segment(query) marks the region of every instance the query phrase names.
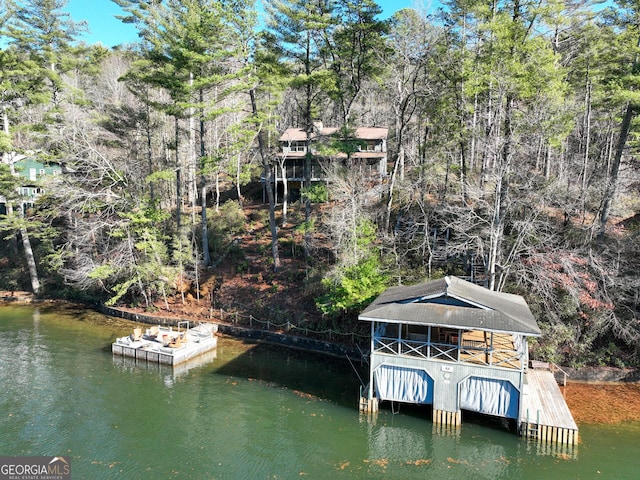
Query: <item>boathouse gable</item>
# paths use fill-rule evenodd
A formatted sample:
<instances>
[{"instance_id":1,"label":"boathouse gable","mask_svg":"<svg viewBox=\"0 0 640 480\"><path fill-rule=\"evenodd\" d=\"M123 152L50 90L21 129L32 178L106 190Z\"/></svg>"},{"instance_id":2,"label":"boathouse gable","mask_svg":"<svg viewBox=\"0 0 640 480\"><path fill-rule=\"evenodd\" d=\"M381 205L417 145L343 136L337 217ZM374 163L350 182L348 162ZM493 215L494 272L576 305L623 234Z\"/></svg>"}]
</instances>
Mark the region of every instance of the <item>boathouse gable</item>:
<instances>
[{"instance_id":1,"label":"boathouse gable","mask_svg":"<svg viewBox=\"0 0 640 480\"><path fill-rule=\"evenodd\" d=\"M390 323L418 323L426 325L443 325L450 323L457 327L470 329L477 328L488 331L515 333L531 336L539 336L541 332L526 302L521 296L500 292L495 292L453 276L407 287L393 287L385 291L360 313L359 320L374 322L379 321Z\"/></svg>"}]
</instances>

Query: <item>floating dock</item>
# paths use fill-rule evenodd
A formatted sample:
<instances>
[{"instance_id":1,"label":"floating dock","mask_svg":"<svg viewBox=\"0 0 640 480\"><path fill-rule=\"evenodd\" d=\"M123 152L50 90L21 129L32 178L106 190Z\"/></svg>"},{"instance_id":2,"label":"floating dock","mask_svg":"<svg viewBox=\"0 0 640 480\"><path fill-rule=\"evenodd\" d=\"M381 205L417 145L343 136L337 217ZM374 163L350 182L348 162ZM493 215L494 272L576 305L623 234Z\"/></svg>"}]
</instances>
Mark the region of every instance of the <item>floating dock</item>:
<instances>
[{"instance_id":1,"label":"floating dock","mask_svg":"<svg viewBox=\"0 0 640 480\"><path fill-rule=\"evenodd\" d=\"M549 369L537 368L530 368L526 374L526 381L520 420L521 432L522 436L542 442L551 442L563 445L578 445L578 426L575 422L553 373Z\"/></svg>"},{"instance_id":2,"label":"floating dock","mask_svg":"<svg viewBox=\"0 0 640 480\"><path fill-rule=\"evenodd\" d=\"M139 361L169 365L173 366L178 365L198 357L217 348L217 324L209 323L200 323L197 327L189 328L189 322L180 322L176 331L171 327L152 326L143 334L141 328L135 328L133 334L118 338L112 345L112 354L133 358Z\"/></svg>"}]
</instances>

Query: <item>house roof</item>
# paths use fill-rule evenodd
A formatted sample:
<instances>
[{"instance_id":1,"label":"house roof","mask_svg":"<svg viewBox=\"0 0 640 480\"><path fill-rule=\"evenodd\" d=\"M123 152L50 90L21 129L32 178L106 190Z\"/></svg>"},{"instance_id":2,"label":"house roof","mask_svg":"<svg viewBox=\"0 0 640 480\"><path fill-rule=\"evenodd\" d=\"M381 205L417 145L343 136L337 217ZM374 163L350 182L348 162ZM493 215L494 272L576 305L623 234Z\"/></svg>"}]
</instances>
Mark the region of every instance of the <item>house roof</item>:
<instances>
[{"instance_id":1,"label":"house roof","mask_svg":"<svg viewBox=\"0 0 640 480\"><path fill-rule=\"evenodd\" d=\"M360 139L367 140L379 140L386 139L388 135L388 128L384 127L358 127L355 131L355 136Z\"/></svg>"},{"instance_id":2,"label":"house roof","mask_svg":"<svg viewBox=\"0 0 640 480\"><path fill-rule=\"evenodd\" d=\"M279 139L279 141L283 142L292 141L302 141L306 140L307 136L305 130L301 128L297 128L289 127L283 133Z\"/></svg>"},{"instance_id":3,"label":"house roof","mask_svg":"<svg viewBox=\"0 0 640 480\"><path fill-rule=\"evenodd\" d=\"M420 324L456 328L515 333L531 336L540 336L541 332L524 298L518 295L492 291L454 276L449 276L440 279L411 286L401 286L389 288L371 303L359 316L359 320L368 321L381 321L392 323Z\"/></svg>"},{"instance_id":4,"label":"house roof","mask_svg":"<svg viewBox=\"0 0 640 480\"><path fill-rule=\"evenodd\" d=\"M362 140L382 140L387 138L389 129L385 127L357 127L355 130L355 137ZM306 131L301 128L288 127L279 139L280 142L297 141L305 141L307 137ZM316 138L319 136L327 136L335 134L338 130L336 127L326 127L320 129L317 133L313 131L311 138Z\"/></svg>"}]
</instances>

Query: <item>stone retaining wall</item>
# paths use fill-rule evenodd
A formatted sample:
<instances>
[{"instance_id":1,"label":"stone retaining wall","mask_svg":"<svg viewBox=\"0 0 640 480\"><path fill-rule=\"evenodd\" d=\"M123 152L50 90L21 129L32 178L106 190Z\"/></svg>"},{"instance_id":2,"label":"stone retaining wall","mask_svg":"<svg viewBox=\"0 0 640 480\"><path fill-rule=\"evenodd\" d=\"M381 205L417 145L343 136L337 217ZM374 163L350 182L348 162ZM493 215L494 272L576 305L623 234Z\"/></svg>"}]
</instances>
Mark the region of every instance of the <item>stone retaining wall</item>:
<instances>
[{"instance_id":1,"label":"stone retaining wall","mask_svg":"<svg viewBox=\"0 0 640 480\"><path fill-rule=\"evenodd\" d=\"M622 369L610 367L583 367L579 369L575 369L567 367L561 367L567 374L567 379L571 381L586 382L636 382L640 381L640 370L636 369ZM556 372L555 377L561 384L563 376L561 372Z\"/></svg>"}]
</instances>

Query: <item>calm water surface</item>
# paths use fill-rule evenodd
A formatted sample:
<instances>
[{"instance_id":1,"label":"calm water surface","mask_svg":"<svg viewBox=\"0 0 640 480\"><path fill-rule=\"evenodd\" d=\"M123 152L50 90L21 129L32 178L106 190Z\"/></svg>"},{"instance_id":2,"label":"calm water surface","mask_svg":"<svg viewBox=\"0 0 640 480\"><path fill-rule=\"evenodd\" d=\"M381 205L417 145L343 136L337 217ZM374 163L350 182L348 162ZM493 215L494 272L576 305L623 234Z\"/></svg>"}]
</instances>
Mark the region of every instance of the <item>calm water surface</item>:
<instances>
[{"instance_id":1,"label":"calm water surface","mask_svg":"<svg viewBox=\"0 0 640 480\"><path fill-rule=\"evenodd\" d=\"M71 456L73 479L291 479L295 478L404 479L422 478L453 479L640 479L640 424L607 426L580 425L581 443L576 450L543 449L500 428L466 421L458 434L435 432L427 411L402 409L398 415L384 409L374 418L358 415L357 406L358 379L349 363L263 345L251 345L229 338L220 338L216 356L204 364L174 370L168 367L139 365L110 354L110 341L131 331L131 324L78 309L42 307L0 307L0 456L59 455Z\"/></svg>"}]
</instances>

